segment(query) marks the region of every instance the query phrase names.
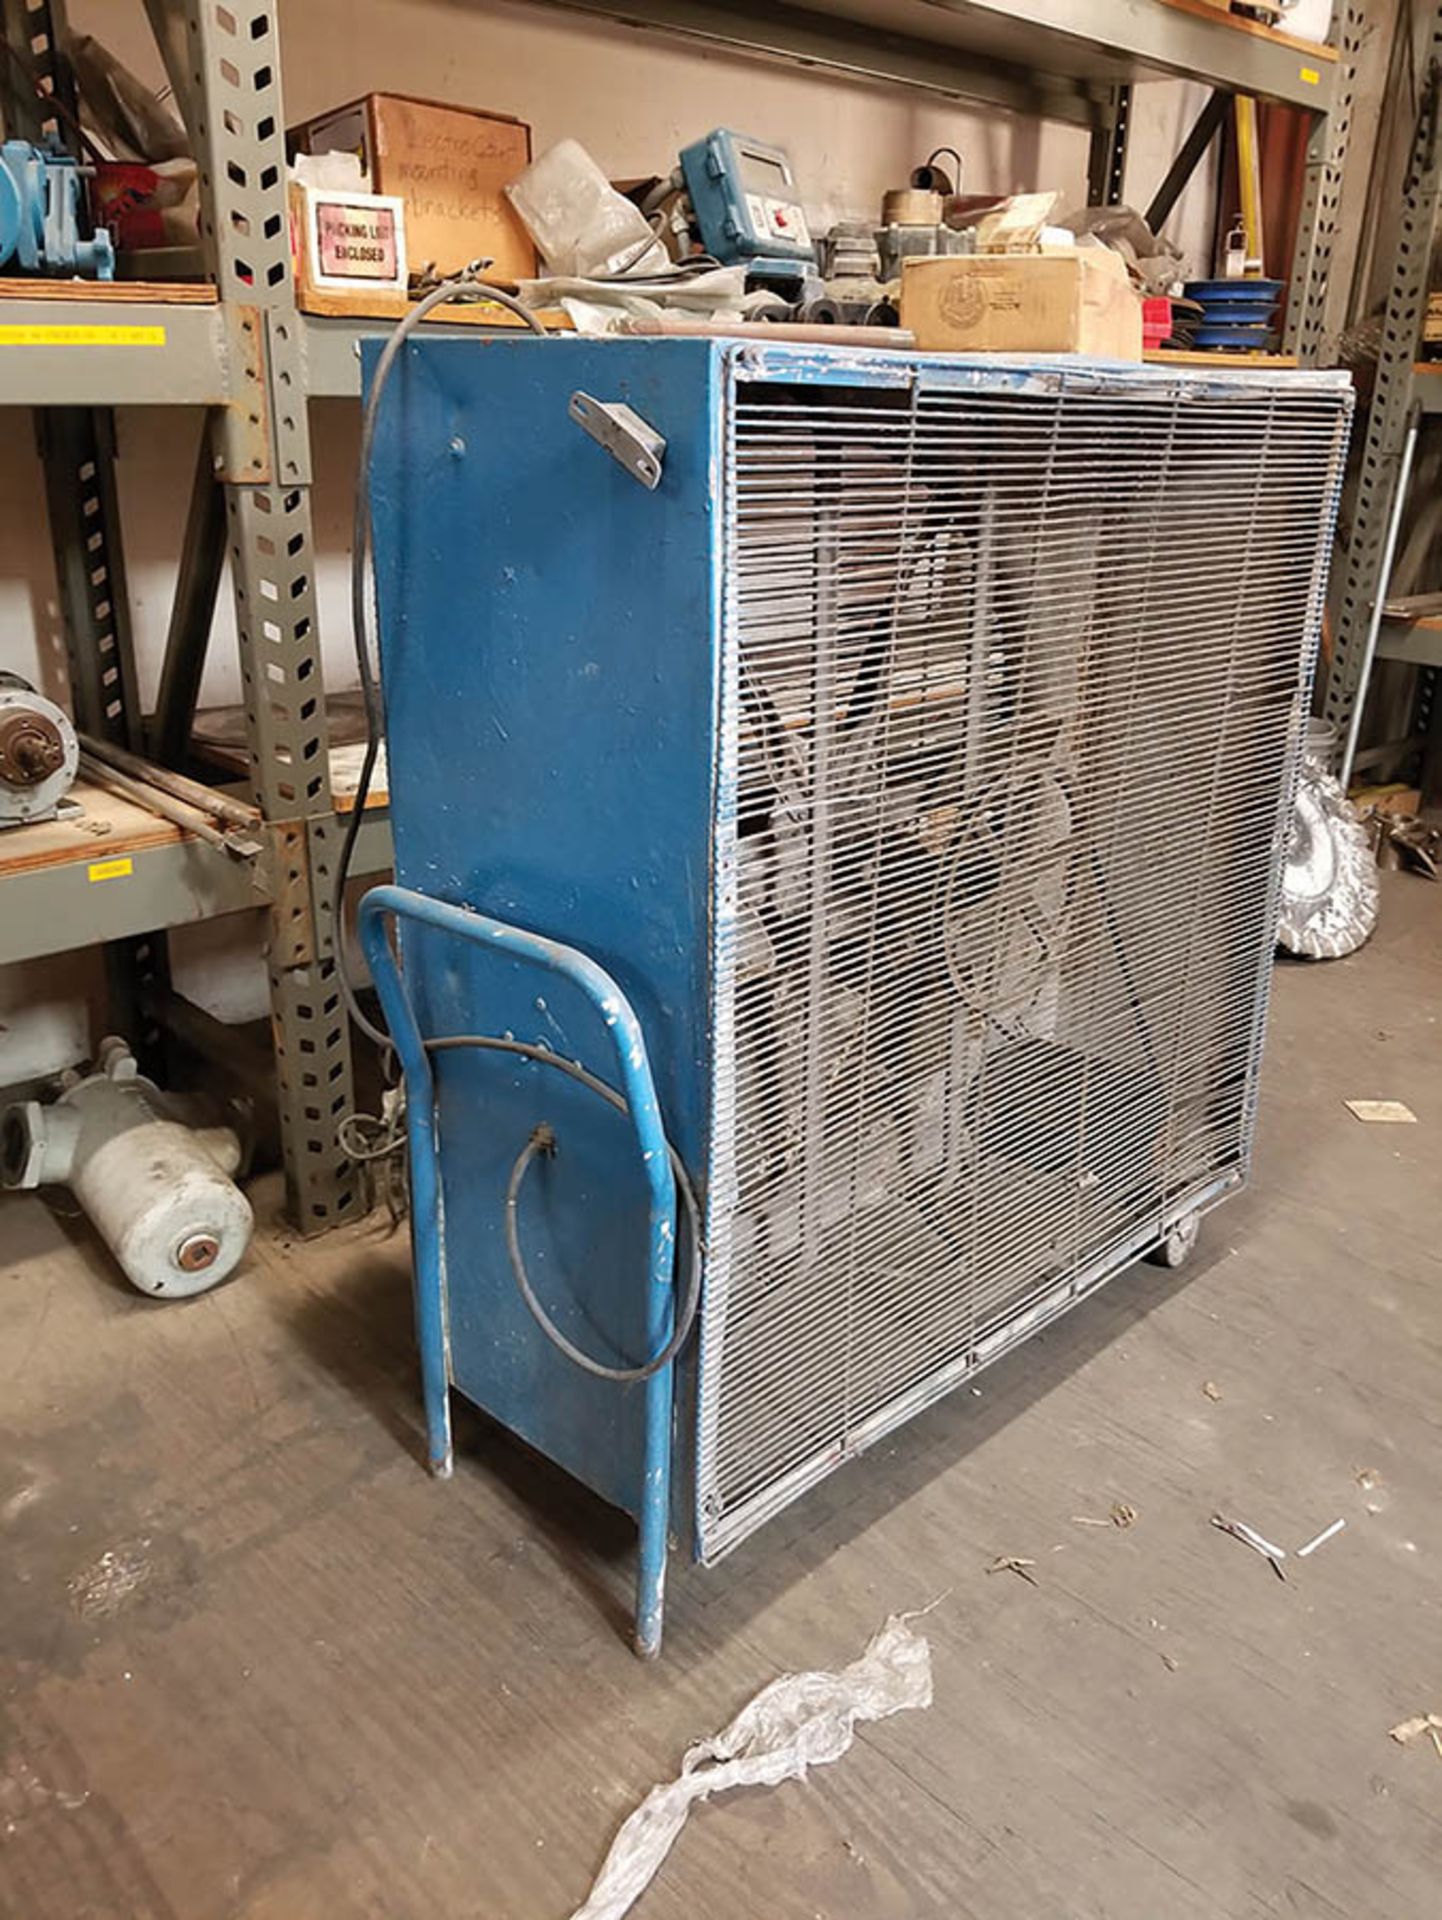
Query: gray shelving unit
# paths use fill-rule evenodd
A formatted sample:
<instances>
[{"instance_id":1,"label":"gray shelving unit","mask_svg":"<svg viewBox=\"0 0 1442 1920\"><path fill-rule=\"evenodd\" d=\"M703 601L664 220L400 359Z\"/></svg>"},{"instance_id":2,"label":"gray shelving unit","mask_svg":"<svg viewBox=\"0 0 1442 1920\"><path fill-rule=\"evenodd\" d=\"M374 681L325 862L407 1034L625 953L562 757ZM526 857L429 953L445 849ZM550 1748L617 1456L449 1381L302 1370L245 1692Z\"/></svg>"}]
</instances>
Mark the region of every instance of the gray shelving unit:
<instances>
[{"instance_id":1,"label":"gray shelving unit","mask_svg":"<svg viewBox=\"0 0 1442 1920\"><path fill-rule=\"evenodd\" d=\"M354 1214L359 1192L336 1129L352 1102L350 1039L335 976L330 897L340 833L330 781L314 578L308 400L359 393L358 340L385 325L305 318L296 309L288 242L277 0L145 0L199 161L204 246L216 292L214 303L178 305L113 297L8 300L0 306L0 404L40 408L47 488L77 719L87 730L138 745L143 735L127 622L107 409L120 404L203 407L208 431L195 482L151 748L174 759L186 739L223 561L229 555L239 631L251 789L267 824L269 848L245 898L267 906L276 1080L291 1206L301 1228L317 1232ZM1307 186L1283 344L1305 362L1316 355L1349 123L1360 6L1339 7L1332 50L1308 48L1232 21L1195 0L835 0L831 6L762 5L750 0L555 0L623 23L1088 127L1092 199L1121 198L1131 85L1177 75L1305 108L1312 114ZM128 902L79 880L0 879L0 926L36 902L54 929L26 952L107 940L119 1017L140 1020L179 1004L168 983L161 929L237 907L235 873L184 848L156 854ZM66 76L53 51L59 0L0 0L8 40L63 102ZM367 821L362 867L379 868L389 854L384 822ZM187 1038L204 1025L185 1016Z\"/></svg>"},{"instance_id":2,"label":"gray shelving unit","mask_svg":"<svg viewBox=\"0 0 1442 1920\"><path fill-rule=\"evenodd\" d=\"M1424 748L1423 801L1442 801L1442 713L1436 712L1436 676L1442 668L1442 616L1389 597L1391 563L1408 496L1412 456L1425 418L1442 412L1442 366L1421 361L1433 247L1442 206L1442 4L1433 4L1427 54L1417 64L1424 77L1422 102L1409 160L1352 519L1325 694L1324 717L1336 724L1343 775L1353 772L1353 751L1375 662L1392 660L1426 668L1414 706L1413 729L1405 739L1375 744L1356 765L1386 772Z\"/></svg>"}]
</instances>

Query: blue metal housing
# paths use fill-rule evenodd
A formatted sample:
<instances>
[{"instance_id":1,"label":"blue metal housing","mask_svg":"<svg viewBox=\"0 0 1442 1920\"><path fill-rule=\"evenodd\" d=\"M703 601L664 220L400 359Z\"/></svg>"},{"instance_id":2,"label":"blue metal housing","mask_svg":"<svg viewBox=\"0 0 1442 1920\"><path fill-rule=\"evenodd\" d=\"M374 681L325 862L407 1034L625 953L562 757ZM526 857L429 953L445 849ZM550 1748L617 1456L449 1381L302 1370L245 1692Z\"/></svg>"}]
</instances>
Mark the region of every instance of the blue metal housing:
<instances>
[{"instance_id":1,"label":"blue metal housing","mask_svg":"<svg viewBox=\"0 0 1442 1920\"><path fill-rule=\"evenodd\" d=\"M107 280L114 277L115 253L108 230L99 227L90 239L80 238L78 224L80 177L76 160L57 148L35 146L23 140L0 142L0 268L12 262L21 272L53 275L79 273Z\"/></svg>"},{"instance_id":2,"label":"blue metal housing","mask_svg":"<svg viewBox=\"0 0 1442 1920\"><path fill-rule=\"evenodd\" d=\"M693 339L604 341L513 337L414 339L396 363L377 428L372 495L397 885L367 900L362 932L409 1083L418 1304L433 1466L449 1470L448 1387L454 1388L642 1525L637 1642L657 1647L667 1524L693 1552L701 1538L697 1351L647 1384L622 1386L581 1373L544 1337L518 1294L505 1242L507 1184L518 1153L538 1126L553 1128L560 1151L534 1167L518 1211L531 1276L567 1335L602 1361L631 1366L663 1345L672 1307L665 1267L674 1226L661 1126L714 1213L731 1177L713 1135L731 1094L729 961L737 886L736 672L727 504L737 388L879 397L894 420L916 392L1053 402L1072 393L1123 406L1133 392L1183 407L1223 392L1269 406L1265 384L1063 360L1030 363ZM1208 1204L1242 1177L1231 1165L1137 1219L966 1358L979 1366L1165 1233L1182 1208ZM569 416L576 391L628 407L665 439L662 479L653 493ZM537 1061L477 1050L424 1054L427 1036L502 1035L580 1062L627 1093L629 1115ZM1286 616L1277 739L1282 741L1315 640L1320 557ZM1329 512L1346 421L1337 382L1301 376L1294 390L1314 400L1325 459L1314 497ZM1257 995L1263 995L1271 910L1262 897L1246 935ZM1266 775L1267 806L1285 806L1286 751ZM914 1406L963 1377L960 1362L913 1390ZM389 924L398 926L399 973L385 941ZM363 347L368 383L379 350Z\"/></svg>"},{"instance_id":3,"label":"blue metal housing","mask_svg":"<svg viewBox=\"0 0 1442 1920\"><path fill-rule=\"evenodd\" d=\"M710 915L720 574L715 496L721 360L713 343L491 343L437 356L423 340L393 373L377 441L373 500L397 879L406 887L555 940L583 929L585 952L616 981L644 1031L667 1133L689 1169L704 1169L708 1154ZM633 1126L581 1087L539 1065L478 1052L435 1060L449 1380L470 1399L615 1505L640 1518L648 1490L647 1393L580 1374L537 1330L517 1292L504 1243L505 1186L517 1151L540 1122L554 1127L561 1149L533 1178L542 1201L523 1216L528 1262L568 1334L602 1360L636 1362L658 1346L647 1281L650 1193ZM421 1033L499 1032L547 1046L619 1083L606 1016L571 977L541 974L501 946L471 947L435 925L406 922L402 932L406 985ZM571 421L568 397L588 380L665 429L664 508Z\"/></svg>"},{"instance_id":4,"label":"blue metal housing","mask_svg":"<svg viewBox=\"0 0 1442 1920\"><path fill-rule=\"evenodd\" d=\"M813 263L815 254L787 156L781 148L720 128L683 150L679 159L704 249L722 263L771 259L801 264Z\"/></svg>"}]
</instances>

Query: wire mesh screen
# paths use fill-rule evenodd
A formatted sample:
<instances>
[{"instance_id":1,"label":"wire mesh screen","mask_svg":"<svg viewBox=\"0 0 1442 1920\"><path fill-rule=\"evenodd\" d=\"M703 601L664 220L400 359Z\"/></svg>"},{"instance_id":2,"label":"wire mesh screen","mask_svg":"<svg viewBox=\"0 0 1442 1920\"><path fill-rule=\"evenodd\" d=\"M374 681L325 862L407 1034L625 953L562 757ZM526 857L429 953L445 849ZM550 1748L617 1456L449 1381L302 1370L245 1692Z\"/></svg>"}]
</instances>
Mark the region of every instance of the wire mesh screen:
<instances>
[{"instance_id":1,"label":"wire mesh screen","mask_svg":"<svg viewBox=\"0 0 1442 1920\"><path fill-rule=\"evenodd\" d=\"M736 394L727 482L728 639L735 774L734 909L720 934L717 1126L726 1172L713 1186L701 1385L700 1503L703 1553L714 1558L811 1481L1157 1238L1179 1211L1241 1179L1249 1149L1274 909L1274 876L1345 428L1345 398L1333 389L1114 387L1042 392L742 384Z\"/></svg>"}]
</instances>

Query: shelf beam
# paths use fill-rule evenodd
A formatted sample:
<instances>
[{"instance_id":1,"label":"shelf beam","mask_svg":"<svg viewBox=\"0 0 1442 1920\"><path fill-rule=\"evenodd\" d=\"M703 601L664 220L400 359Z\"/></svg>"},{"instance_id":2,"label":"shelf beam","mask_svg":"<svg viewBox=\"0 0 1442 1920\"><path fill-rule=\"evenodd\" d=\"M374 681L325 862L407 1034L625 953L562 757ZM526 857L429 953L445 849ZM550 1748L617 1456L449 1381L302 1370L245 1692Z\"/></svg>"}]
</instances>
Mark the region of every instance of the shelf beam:
<instances>
[{"instance_id":1,"label":"shelf beam","mask_svg":"<svg viewBox=\"0 0 1442 1920\"><path fill-rule=\"evenodd\" d=\"M1423 93L1411 148L1393 270L1371 398L1326 686L1324 712L1342 740L1349 737L1357 704L1365 701L1372 662L1373 619L1388 590L1389 531L1394 532L1409 432L1425 377L1414 370L1421 344L1433 243L1442 202L1442 23L1442 0L1434 5Z\"/></svg>"},{"instance_id":2,"label":"shelf beam","mask_svg":"<svg viewBox=\"0 0 1442 1920\"><path fill-rule=\"evenodd\" d=\"M1193 77L1224 89L1328 112L1337 75L1329 49L1300 50L1297 42L1265 32L1249 32L1210 8L1162 4L1157 0L919 0L833 0L832 6L768 5L759 0L551 0L555 4L636 26L655 28L777 59L823 66L854 75L1004 107L1010 111L1093 124L1091 102L1105 101L1095 89L1159 78Z\"/></svg>"},{"instance_id":3,"label":"shelf beam","mask_svg":"<svg viewBox=\"0 0 1442 1920\"><path fill-rule=\"evenodd\" d=\"M230 406L237 384L220 305L44 297L38 290L34 298L0 298L0 405L53 406L172 405Z\"/></svg>"},{"instance_id":4,"label":"shelf beam","mask_svg":"<svg viewBox=\"0 0 1442 1920\"><path fill-rule=\"evenodd\" d=\"M259 868L199 841L180 837L162 844L116 850L97 840L86 858L3 873L4 909L0 916L0 965L44 957L101 942L148 940L158 931L264 905L270 896Z\"/></svg>"}]
</instances>

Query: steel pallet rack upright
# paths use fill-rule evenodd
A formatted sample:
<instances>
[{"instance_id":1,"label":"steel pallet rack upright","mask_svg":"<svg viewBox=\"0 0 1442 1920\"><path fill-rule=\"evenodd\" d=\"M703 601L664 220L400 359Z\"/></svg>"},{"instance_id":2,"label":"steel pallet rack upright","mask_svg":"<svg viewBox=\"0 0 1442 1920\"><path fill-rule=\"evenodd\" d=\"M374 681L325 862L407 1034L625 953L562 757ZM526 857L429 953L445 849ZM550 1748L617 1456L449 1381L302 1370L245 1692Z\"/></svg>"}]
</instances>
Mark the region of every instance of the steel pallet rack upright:
<instances>
[{"instance_id":1,"label":"steel pallet rack upright","mask_svg":"<svg viewBox=\"0 0 1442 1920\"><path fill-rule=\"evenodd\" d=\"M233 358L245 371L250 403L216 417L211 454L225 497L225 524L236 610L251 779L257 803L273 831L275 889L267 955L282 1137L288 1189L301 1228L320 1231L358 1210L358 1182L338 1139L338 1121L354 1105L350 1035L336 974L331 899L338 840L331 784L314 572L309 425L301 324L295 302L290 248L280 54L276 0L221 6L214 0L183 0L184 44L166 38L166 0L147 0L190 130L199 167L203 240L229 334L240 335ZM199 483L190 519L200 536L216 526ZM207 581L217 570L203 559L198 566Z\"/></svg>"},{"instance_id":2,"label":"steel pallet rack upright","mask_svg":"<svg viewBox=\"0 0 1442 1920\"><path fill-rule=\"evenodd\" d=\"M140 745L140 706L114 476L114 418L106 407L57 405L36 413L36 438L43 471L61 625L66 648L73 718L87 734L133 750ZM69 149L78 106L68 66L59 48L65 22L62 1L3 0L4 70L0 77L5 137L40 143L57 138ZM142 1055L153 1054L157 1036L144 1010L142 991L166 978L165 942L143 932L106 944L107 983L114 1015Z\"/></svg>"},{"instance_id":3,"label":"steel pallet rack upright","mask_svg":"<svg viewBox=\"0 0 1442 1920\"><path fill-rule=\"evenodd\" d=\"M1389 574L1405 509L1413 457L1425 416L1442 412L1442 366L1420 360L1433 251L1442 205L1442 4L1433 4L1426 56L1418 63L1422 78L1420 105L1404 186L1402 211L1396 239L1325 694L1324 715L1337 729L1339 769L1345 781L1353 771L1364 705L1376 661L1406 662L1424 668L1414 715L1414 731L1406 740L1377 744L1363 756L1363 763L1386 771L1421 745L1424 751L1423 801L1442 802L1442 705L1436 698L1436 681L1442 665L1442 598L1424 595L1424 606L1389 601Z\"/></svg>"},{"instance_id":4,"label":"steel pallet rack upright","mask_svg":"<svg viewBox=\"0 0 1442 1920\"><path fill-rule=\"evenodd\" d=\"M336 1129L352 1098L350 1040L337 992L329 901L338 836L331 784L315 593L308 399L360 391L356 340L385 324L311 319L297 313L289 252L277 0L144 0L199 161L204 243L217 301L159 306L36 290L0 308L0 402L47 410L47 483L71 670L81 724L136 742L142 725L131 656L105 408L179 403L208 409L149 749L167 761L183 756L218 582L229 551L240 638L251 784L268 826L269 853L252 891L270 910L269 974L281 1124L292 1213L305 1231L319 1231L355 1213L358 1192ZM572 9L680 36L1086 127L1091 135L1089 188L1096 199L1120 198L1133 82L1183 76L1311 111L1307 198L1296 251L1284 346L1305 362L1315 357L1348 128L1361 6L1338 6L1333 49L1316 49L1231 21L1195 0L979 0L921 7L912 0L847 0L846 12L756 0L556 0ZM192 1037L206 1038L204 1017L167 988L161 928L237 908L245 894L235 877L191 847L150 861L151 878L126 910L105 887L44 894L64 902L50 949L22 913L6 918L23 880L1 879L0 959L123 935L141 937L121 960L129 996ZM57 23L44 0L0 0L9 47L49 87L64 81L49 59ZM378 823L362 840L368 871L385 861L384 830ZM38 900L41 878L23 879Z\"/></svg>"},{"instance_id":5,"label":"steel pallet rack upright","mask_svg":"<svg viewBox=\"0 0 1442 1920\"><path fill-rule=\"evenodd\" d=\"M274 0L225 7L214 0L146 0L198 161L203 246L218 298L212 307L128 305L101 298L59 301L37 282L34 300L6 301L1 398L39 403L47 497L76 717L81 726L137 748L142 736L112 472L108 404L202 401L209 408L161 688L157 745L171 759L184 749L220 572L228 549L238 625L251 786L269 831L264 888L270 919L267 956L281 1131L291 1211L303 1230L320 1231L351 1215L359 1204L356 1177L339 1143L337 1121L353 1102L349 1036L335 976L329 895L338 836L330 783L310 512L311 469L302 335L291 276L279 48ZM56 0L4 0L8 67L61 99L59 121L32 99L25 131L72 127ZM128 1029L176 1003L165 976L164 937L152 932L111 948L113 1013ZM217 886L216 911L236 906L235 887ZM28 90L11 83L18 118Z\"/></svg>"}]
</instances>

